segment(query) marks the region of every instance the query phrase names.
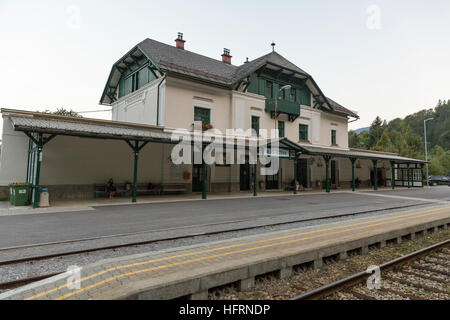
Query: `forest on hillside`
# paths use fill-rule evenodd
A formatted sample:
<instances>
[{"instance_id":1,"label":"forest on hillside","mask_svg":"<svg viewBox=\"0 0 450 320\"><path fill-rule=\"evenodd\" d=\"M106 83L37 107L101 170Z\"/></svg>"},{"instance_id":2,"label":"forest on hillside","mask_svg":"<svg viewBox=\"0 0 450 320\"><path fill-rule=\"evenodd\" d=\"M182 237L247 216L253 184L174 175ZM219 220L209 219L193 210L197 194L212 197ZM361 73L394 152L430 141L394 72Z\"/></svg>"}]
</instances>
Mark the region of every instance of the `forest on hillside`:
<instances>
[{"instance_id":1,"label":"forest on hillside","mask_svg":"<svg viewBox=\"0 0 450 320\"><path fill-rule=\"evenodd\" d=\"M389 122L377 116L372 123L369 131L365 131L358 134L354 131L349 131L349 147L354 148L359 148L371 150L397 153L402 156L420 159L425 159L424 134L424 120L430 118L435 118L427 123L427 135L428 151L429 171L429 175L450 175L450 100L444 101L439 100L437 106L433 109L425 109L413 114L409 115L403 119L397 118Z\"/></svg>"}]
</instances>

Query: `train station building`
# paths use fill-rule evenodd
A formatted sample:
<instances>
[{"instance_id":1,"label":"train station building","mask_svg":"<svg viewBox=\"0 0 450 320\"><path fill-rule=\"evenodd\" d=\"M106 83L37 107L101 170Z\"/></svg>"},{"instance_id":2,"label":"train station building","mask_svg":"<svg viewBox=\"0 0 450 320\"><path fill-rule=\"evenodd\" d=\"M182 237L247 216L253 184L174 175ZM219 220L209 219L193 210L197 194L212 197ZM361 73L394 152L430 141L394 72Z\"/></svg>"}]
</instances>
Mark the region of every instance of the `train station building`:
<instances>
[{"instance_id":1,"label":"train station building","mask_svg":"<svg viewBox=\"0 0 450 320\"><path fill-rule=\"evenodd\" d=\"M33 186L32 202L38 206L38 190L43 187L48 189L52 199L87 199L104 195L102 188L110 178L114 179L120 195L130 196L134 201L139 194L184 193L199 193L246 192L256 194L261 190L325 190L329 192L334 189L385 186L422 187L424 161L401 157L395 154L348 148L348 123L359 118L357 114L326 96L311 76L274 50L263 56L237 66L233 64L230 50L224 49L220 59L214 59L186 50L183 35L179 33L174 46L147 39L136 45L113 65L99 103L112 107L112 120L103 120L62 116L44 113L7 109L1 109L3 118L2 149L0 169L0 189L7 195L10 182L27 181ZM173 147L177 142L172 139L172 133L183 128L189 135L198 129L206 134L215 130L225 133L229 128L251 133L246 138L259 140L259 132L263 130L276 130L279 149L278 154L261 154L262 157L278 157L281 168L273 175L260 175L261 164L255 165L247 158L243 163L223 164L175 164L171 156Z\"/></svg>"}]
</instances>

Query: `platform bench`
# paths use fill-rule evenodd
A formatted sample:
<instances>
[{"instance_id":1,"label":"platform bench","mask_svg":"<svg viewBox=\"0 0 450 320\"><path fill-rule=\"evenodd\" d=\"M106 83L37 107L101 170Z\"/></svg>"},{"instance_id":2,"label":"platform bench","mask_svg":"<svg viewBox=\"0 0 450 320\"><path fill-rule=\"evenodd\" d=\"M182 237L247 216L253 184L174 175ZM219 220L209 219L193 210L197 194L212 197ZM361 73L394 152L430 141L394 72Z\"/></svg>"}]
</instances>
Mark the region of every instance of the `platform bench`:
<instances>
[{"instance_id":1,"label":"platform bench","mask_svg":"<svg viewBox=\"0 0 450 320\"><path fill-rule=\"evenodd\" d=\"M173 193L185 193L187 190L186 185L182 184L163 184L162 187L162 193L160 194Z\"/></svg>"},{"instance_id":2,"label":"platform bench","mask_svg":"<svg viewBox=\"0 0 450 320\"><path fill-rule=\"evenodd\" d=\"M106 190L106 185L95 185L94 188L94 198L107 197L109 196L108 192ZM127 195L129 191L127 190L126 189L126 185L124 184L122 185L116 185L116 196L127 196Z\"/></svg>"}]
</instances>

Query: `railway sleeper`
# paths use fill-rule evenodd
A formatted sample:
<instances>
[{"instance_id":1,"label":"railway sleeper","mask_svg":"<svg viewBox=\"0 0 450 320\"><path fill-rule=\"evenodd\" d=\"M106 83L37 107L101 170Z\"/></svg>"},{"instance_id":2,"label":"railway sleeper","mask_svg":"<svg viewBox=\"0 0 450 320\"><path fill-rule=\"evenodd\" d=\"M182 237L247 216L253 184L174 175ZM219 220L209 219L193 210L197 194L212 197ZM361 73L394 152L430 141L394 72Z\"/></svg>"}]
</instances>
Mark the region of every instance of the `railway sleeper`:
<instances>
[{"instance_id":1,"label":"railway sleeper","mask_svg":"<svg viewBox=\"0 0 450 320\"><path fill-rule=\"evenodd\" d=\"M382 290L386 291L401 297L405 299L416 300L426 300L425 298L415 295L407 293L387 287L383 287Z\"/></svg>"},{"instance_id":2,"label":"railway sleeper","mask_svg":"<svg viewBox=\"0 0 450 320\"><path fill-rule=\"evenodd\" d=\"M403 270L402 273L413 276L418 277L423 279L440 283L441 283L446 280L437 277L431 276L425 274L412 271L409 271Z\"/></svg>"},{"instance_id":3,"label":"railway sleeper","mask_svg":"<svg viewBox=\"0 0 450 320\"><path fill-rule=\"evenodd\" d=\"M450 264L440 261L432 260L429 259L432 257L426 257L423 259L426 263L438 265L446 268L450 269Z\"/></svg>"},{"instance_id":4,"label":"railway sleeper","mask_svg":"<svg viewBox=\"0 0 450 320\"><path fill-rule=\"evenodd\" d=\"M449 292L448 291L433 287L423 284L410 281L411 280L401 279L394 276L386 275L384 277L393 282L396 282L410 287L414 287L419 289L423 289L427 291L436 293L441 294L449 294Z\"/></svg>"},{"instance_id":5,"label":"railway sleeper","mask_svg":"<svg viewBox=\"0 0 450 320\"><path fill-rule=\"evenodd\" d=\"M423 271L428 271L432 273L444 275L450 277L450 273L445 271L432 268L425 266L421 266L412 264L411 267L412 268Z\"/></svg>"}]
</instances>

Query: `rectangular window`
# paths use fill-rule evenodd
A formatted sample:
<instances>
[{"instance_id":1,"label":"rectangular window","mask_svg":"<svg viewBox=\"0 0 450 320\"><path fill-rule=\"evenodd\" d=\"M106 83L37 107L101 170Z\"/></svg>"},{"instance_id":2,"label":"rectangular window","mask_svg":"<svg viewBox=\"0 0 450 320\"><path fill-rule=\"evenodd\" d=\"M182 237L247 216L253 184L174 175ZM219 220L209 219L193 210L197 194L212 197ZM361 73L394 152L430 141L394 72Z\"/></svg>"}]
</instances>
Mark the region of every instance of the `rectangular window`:
<instances>
[{"instance_id":1,"label":"rectangular window","mask_svg":"<svg viewBox=\"0 0 450 320\"><path fill-rule=\"evenodd\" d=\"M279 138L281 138L285 137L285 122L283 121L278 121L278 128L279 134Z\"/></svg>"},{"instance_id":2,"label":"rectangular window","mask_svg":"<svg viewBox=\"0 0 450 320\"><path fill-rule=\"evenodd\" d=\"M299 127L299 140L307 141L309 140L308 135L308 125L300 124Z\"/></svg>"},{"instance_id":3,"label":"rectangular window","mask_svg":"<svg viewBox=\"0 0 450 320\"><path fill-rule=\"evenodd\" d=\"M336 130L331 130L331 143L332 145L336 145L337 144L336 135Z\"/></svg>"},{"instance_id":4,"label":"rectangular window","mask_svg":"<svg viewBox=\"0 0 450 320\"><path fill-rule=\"evenodd\" d=\"M260 118L256 116L252 116L251 121L252 129L255 130L256 134L259 134L260 122Z\"/></svg>"},{"instance_id":5,"label":"rectangular window","mask_svg":"<svg viewBox=\"0 0 450 320\"><path fill-rule=\"evenodd\" d=\"M202 121L202 123L203 125L210 124L210 109L202 108L198 107L194 107L194 121Z\"/></svg>"},{"instance_id":6,"label":"rectangular window","mask_svg":"<svg viewBox=\"0 0 450 320\"><path fill-rule=\"evenodd\" d=\"M291 92L290 93L291 97L291 101L294 102L296 102L297 98L296 100L296 90L295 88L291 88Z\"/></svg>"},{"instance_id":7,"label":"rectangular window","mask_svg":"<svg viewBox=\"0 0 450 320\"><path fill-rule=\"evenodd\" d=\"M132 75L132 92L136 91L139 87L139 73L136 73Z\"/></svg>"},{"instance_id":8,"label":"rectangular window","mask_svg":"<svg viewBox=\"0 0 450 320\"><path fill-rule=\"evenodd\" d=\"M273 83L270 81L266 81L265 97L268 99L274 98L273 97Z\"/></svg>"}]
</instances>

